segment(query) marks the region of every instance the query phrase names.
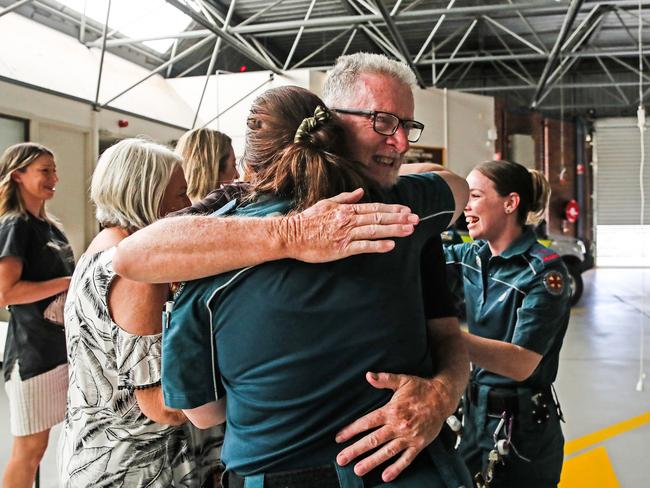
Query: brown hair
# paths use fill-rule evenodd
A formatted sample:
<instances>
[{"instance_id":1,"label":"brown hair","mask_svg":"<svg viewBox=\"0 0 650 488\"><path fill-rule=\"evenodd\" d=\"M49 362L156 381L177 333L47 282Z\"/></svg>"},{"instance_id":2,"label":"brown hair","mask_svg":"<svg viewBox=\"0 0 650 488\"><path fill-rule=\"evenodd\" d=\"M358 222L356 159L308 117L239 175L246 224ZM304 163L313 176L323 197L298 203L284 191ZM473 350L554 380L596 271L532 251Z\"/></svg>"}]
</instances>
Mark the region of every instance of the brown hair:
<instances>
[{"instance_id":1,"label":"brown hair","mask_svg":"<svg viewBox=\"0 0 650 488\"><path fill-rule=\"evenodd\" d=\"M363 173L361 165L350 161L343 156L347 153L343 129L336 118L325 109L327 120L318 121L295 142L296 133L304 119L313 117L317 106L326 107L319 97L307 90L296 86L283 86L266 91L254 101L247 122L246 141L243 159L247 174L253 189L252 198L260 194L269 193L293 199L296 211L306 208L324 198L328 198L344 191L350 191L360 187L369 190L372 185Z\"/></svg>"},{"instance_id":2,"label":"brown hair","mask_svg":"<svg viewBox=\"0 0 650 488\"><path fill-rule=\"evenodd\" d=\"M218 188L220 182L219 178L220 172L225 169L225 165L231 151L231 138L225 134L214 130L203 128L199 128L184 133L177 142L175 151L183 160L182 167L187 180L188 187L187 194L193 200L200 200L213 190Z\"/></svg>"},{"instance_id":3,"label":"brown hair","mask_svg":"<svg viewBox=\"0 0 650 488\"><path fill-rule=\"evenodd\" d=\"M16 182L12 178L12 174L16 171L22 172L39 157L43 155L48 155L54 157L53 152L44 146L37 143L28 142L12 145L6 149L0 158L0 219L9 216L26 216L27 212ZM40 211L39 217L52 223L57 223L52 219L48 218L44 204Z\"/></svg>"},{"instance_id":4,"label":"brown hair","mask_svg":"<svg viewBox=\"0 0 650 488\"><path fill-rule=\"evenodd\" d=\"M550 194L550 187L544 175L536 170L530 170L515 162L501 160L499 161L489 161L478 164L474 169L478 171L492 181L498 194L504 197L514 192L519 195L520 201L517 211L518 222L522 225L535 224L541 219L549 200Z\"/></svg>"}]
</instances>

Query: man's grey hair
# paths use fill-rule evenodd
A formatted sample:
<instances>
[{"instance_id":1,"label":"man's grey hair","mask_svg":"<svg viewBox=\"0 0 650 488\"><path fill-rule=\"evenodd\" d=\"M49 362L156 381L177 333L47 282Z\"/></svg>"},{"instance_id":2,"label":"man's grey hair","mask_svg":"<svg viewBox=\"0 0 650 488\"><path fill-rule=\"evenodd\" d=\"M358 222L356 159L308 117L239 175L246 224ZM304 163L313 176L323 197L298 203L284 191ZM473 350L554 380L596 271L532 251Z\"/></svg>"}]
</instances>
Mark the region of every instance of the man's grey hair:
<instances>
[{"instance_id":1,"label":"man's grey hair","mask_svg":"<svg viewBox=\"0 0 650 488\"><path fill-rule=\"evenodd\" d=\"M338 104L346 102L355 95L356 84L361 74L378 74L390 76L410 87L416 86L416 76L405 63L391 59L383 55L363 52L342 56L338 58L335 65L328 75L324 83L322 95L323 101L330 107L334 107Z\"/></svg>"}]
</instances>

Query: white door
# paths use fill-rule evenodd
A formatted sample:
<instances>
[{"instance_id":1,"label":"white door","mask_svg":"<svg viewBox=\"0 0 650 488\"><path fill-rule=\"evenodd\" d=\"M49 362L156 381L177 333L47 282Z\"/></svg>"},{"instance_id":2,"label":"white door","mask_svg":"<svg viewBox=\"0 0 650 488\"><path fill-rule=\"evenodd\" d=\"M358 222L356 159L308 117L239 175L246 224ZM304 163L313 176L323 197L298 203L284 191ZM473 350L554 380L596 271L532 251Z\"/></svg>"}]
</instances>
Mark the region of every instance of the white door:
<instances>
[{"instance_id":1,"label":"white door","mask_svg":"<svg viewBox=\"0 0 650 488\"><path fill-rule=\"evenodd\" d=\"M59 181L55 197L48 204L48 212L52 214L62 222L66 234L72 246L76 258L78 259L87 246L86 238L87 234L87 213L90 209L89 196L89 186L90 180L88 155L89 134L78 130L47 124L40 122L37 141L54 151Z\"/></svg>"},{"instance_id":2,"label":"white door","mask_svg":"<svg viewBox=\"0 0 650 488\"><path fill-rule=\"evenodd\" d=\"M595 185L596 211L595 215L596 227L596 258L598 266L650 266L650 186L650 133L647 129L644 134L645 156L645 164L642 181L640 172L641 156L641 143L640 132L635 118L613 118L598 120L595 125L595 156L596 164ZM642 188L645 196L645 209L642 222L642 205L641 192Z\"/></svg>"}]
</instances>

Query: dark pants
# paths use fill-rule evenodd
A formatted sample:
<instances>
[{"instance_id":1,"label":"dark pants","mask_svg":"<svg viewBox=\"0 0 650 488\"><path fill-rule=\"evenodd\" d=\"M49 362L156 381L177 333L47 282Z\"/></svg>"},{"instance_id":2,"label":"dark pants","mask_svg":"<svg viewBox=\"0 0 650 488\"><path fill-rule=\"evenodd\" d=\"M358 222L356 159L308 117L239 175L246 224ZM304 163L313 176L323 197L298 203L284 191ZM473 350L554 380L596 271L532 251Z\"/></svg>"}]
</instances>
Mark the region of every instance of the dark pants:
<instances>
[{"instance_id":1,"label":"dark pants","mask_svg":"<svg viewBox=\"0 0 650 488\"><path fill-rule=\"evenodd\" d=\"M556 409L553 403L549 404L548 411L551 417L540 424L532 417L533 406L529 395L520 395L518 399L519 410L514 416L512 442L517 451L531 462L525 461L516 455L512 448L504 460L504 465L498 464L494 471L494 477L489 488L547 488L556 487L559 482L562 467L564 439ZM473 402L465 401L464 406L465 411L464 430L459 449L461 455L465 461L472 476L486 468L488 454L494 446L493 434L500 420L495 416L488 415L485 394Z\"/></svg>"},{"instance_id":2,"label":"dark pants","mask_svg":"<svg viewBox=\"0 0 650 488\"><path fill-rule=\"evenodd\" d=\"M255 488L276 488L280 487L301 488L373 488L377 487L406 488L471 488L471 481L466 468L457 452L448 450L440 440L435 440L430 446L421 452L411 465L397 479L390 483L382 483L381 478L381 468L371 475L360 478L355 475L352 470L354 462L343 468L332 465L330 473L321 471L320 468L281 473L275 473L259 479L260 475L252 475L255 480L249 479L248 486ZM227 482L223 487L230 488L244 488L244 479L232 474L226 473Z\"/></svg>"}]
</instances>

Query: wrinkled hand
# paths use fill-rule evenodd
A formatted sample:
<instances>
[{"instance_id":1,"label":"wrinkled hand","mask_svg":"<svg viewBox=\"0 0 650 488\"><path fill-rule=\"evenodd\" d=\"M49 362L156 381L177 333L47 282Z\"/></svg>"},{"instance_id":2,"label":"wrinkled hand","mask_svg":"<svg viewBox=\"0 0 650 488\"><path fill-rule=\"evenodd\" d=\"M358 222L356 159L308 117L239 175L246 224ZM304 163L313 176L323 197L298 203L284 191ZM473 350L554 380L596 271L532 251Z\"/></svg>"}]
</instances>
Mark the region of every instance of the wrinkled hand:
<instances>
[{"instance_id":1,"label":"wrinkled hand","mask_svg":"<svg viewBox=\"0 0 650 488\"><path fill-rule=\"evenodd\" d=\"M367 452L379 448L374 452L355 464L354 471L358 476L362 476L386 461L401 453L395 461L382 472L383 482L389 482L396 478L415 458L421 451L437 437L447 416L448 406L452 400L448 390L442 381L435 378L427 379L409 375L382 373L366 373L366 379L375 388L395 390L391 400L384 406L367 414L341 430L336 437L337 442L342 443L364 432L372 431L350 446L341 451L337 457L338 464L343 466Z\"/></svg>"},{"instance_id":2,"label":"wrinkled hand","mask_svg":"<svg viewBox=\"0 0 650 488\"><path fill-rule=\"evenodd\" d=\"M358 189L353 192L340 194L335 197L321 201L302 212L286 219L287 241L290 251L291 257L307 262L326 262L344 258L352 255L366 253L384 253L394 249L395 243L390 237L404 237L410 235L419 221L417 215L411 213L409 208L401 205L393 205L377 203L357 203L363 197L363 189Z\"/></svg>"}]
</instances>

